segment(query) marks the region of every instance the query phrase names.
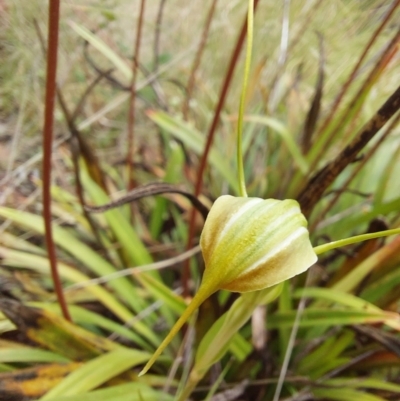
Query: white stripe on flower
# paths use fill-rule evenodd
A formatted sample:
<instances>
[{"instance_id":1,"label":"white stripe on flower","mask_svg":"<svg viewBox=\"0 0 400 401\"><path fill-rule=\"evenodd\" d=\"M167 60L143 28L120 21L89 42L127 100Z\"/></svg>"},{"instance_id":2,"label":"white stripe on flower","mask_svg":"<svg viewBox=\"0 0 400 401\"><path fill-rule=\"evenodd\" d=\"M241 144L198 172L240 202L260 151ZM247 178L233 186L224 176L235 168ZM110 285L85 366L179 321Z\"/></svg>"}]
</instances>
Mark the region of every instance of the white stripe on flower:
<instances>
[{"instance_id":1,"label":"white stripe on flower","mask_svg":"<svg viewBox=\"0 0 400 401\"><path fill-rule=\"evenodd\" d=\"M261 265L266 263L270 259L280 252L290 247L293 242L297 239L303 235L308 235L308 230L304 227L300 227L292 233L285 239L279 242L280 243L271 250L271 251L264 255L258 260L251 265L246 268L246 273L255 269Z\"/></svg>"},{"instance_id":2,"label":"white stripe on flower","mask_svg":"<svg viewBox=\"0 0 400 401\"><path fill-rule=\"evenodd\" d=\"M250 209L257 204L264 201L262 200L264 199L256 198L252 198L254 199L249 199L244 205L239 208L236 212L232 213L225 226L220 232L216 240L217 241L225 235L225 234L238 219L246 212Z\"/></svg>"}]
</instances>

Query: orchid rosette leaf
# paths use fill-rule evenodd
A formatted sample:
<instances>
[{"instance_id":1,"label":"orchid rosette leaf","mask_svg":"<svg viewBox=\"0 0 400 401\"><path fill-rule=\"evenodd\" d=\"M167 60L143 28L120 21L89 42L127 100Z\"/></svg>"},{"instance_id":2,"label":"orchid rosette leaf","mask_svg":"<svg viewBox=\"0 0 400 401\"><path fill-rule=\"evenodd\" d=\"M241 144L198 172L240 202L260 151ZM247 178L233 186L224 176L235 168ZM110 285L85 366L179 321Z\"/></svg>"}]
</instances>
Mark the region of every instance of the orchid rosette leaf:
<instances>
[{"instance_id":1,"label":"orchid rosette leaf","mask_svg":"<svg viewBox=\"0 0 400 401\"><path fill-rule=\"evenodd\" d=\"M150 367L194 311L200 306L203 301L218 290L223 289L235 292L246 292L262 290L277 284L305 271L316 262L317 257L310 242L307 227L307 221L301 212L298 203L293 200L282 200L240 197L225 195L218 198L211 208L204 226L200 241L200 245L205 263L205 271L200 288L183 314L176 323L141 373L144 374Z\"/></svg>"}]
</instances>

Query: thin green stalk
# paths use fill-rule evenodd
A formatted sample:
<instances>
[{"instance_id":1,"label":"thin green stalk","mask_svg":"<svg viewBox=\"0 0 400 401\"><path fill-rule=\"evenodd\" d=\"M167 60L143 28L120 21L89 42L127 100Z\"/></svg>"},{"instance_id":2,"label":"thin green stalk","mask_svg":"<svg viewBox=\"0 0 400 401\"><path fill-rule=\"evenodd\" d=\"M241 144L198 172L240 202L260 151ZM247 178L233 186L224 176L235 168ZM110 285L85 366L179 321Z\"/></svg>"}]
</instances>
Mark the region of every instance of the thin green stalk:
<instances>
[{"instance_id":1,"label":"thin green stalk","mask_svg":"<svg viewBox=\"0 0 400 401\"><path fill-rule=\"evenodd\" d=\"M336 241L335 241L315 247L314 248L315 253L318 255L337 248L360 242L367 240L388 236L398 234L400 234L400 227L395 229L388 230L372 233L359 235Z\"/></svg>"},{"instance_id":2,"label":"thin green stalk","mask_svg":"<svg viewBox=\"0 0 400 401\"><path fill-rule=\"evenodd\" d=\"M237 139L237 154L238 176L240 196L247 197L247 193L245 183L242 148L243 122L247 88L251 62L253 41L253 32L254 10L254 0L249 0L247 23L247 44L245 64L243 83L243 86L240 100L238 120Z\"/></svg>"},{"instance_id":3,"label":"thin green stalk","mask_svg":"<svg viewBox=\"0 0 400 401\"><path fill-rule=\"evenodd\" d=\"M205 146L199 165L196 183L195 186L194 195L197 196L201 193L203 181L203 176L206 165L215 134L217 126L220 120L220 116L231 84L234 71L246 36L247 28L247 17L245 23L242 27L231 57L223 84L210 128L208 132ZM192 248L193 239L195 234L195 226L196 210L192 208L189 221L189 228L187 245L187 249ZM189 288L188 284L189 280L189 260L183 266L182 280L183 294L184 298L189 295ZM260 0L254 0L254 6L256 10Z\"/></svg>"}]
</instances>

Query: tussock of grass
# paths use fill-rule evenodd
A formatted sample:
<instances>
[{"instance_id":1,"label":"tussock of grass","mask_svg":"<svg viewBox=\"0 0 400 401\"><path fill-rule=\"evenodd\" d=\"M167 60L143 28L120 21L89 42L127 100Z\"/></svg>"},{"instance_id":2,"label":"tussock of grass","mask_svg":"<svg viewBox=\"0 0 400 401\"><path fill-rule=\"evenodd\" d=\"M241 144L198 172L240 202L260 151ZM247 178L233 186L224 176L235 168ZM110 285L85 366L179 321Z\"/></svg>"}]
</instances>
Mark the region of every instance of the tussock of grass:
<instances>
[{"instance_id":1,"label":"tussock of grass","mask_svg":"<svg viewBox=\"0 0 400 401\"><path fill-rule=\"evenodd\" d=\"M137 374L181 314L201 277L203 262L200 256L191 257L189 278L182 267L192 204L178 193L145 197L128 206L101 214L84 213L79 195L90 205L100 205L127 193L127 122L131 61L140 2L108 0L100 3L70 1L62 4L58 76L59 88L70 116L101 69L105 76L93 86L72 121L59 106L55 113L55 135L58 141L53 153L53 216L58 265L74 324L60 320L45 251L39 173L44 104L45 62L34 21L45 35L47 11L41 2L0 1L0 59L0 136L2 196L0 242L0 300L25 314L0 313L0 373L0 387L9 394L18 374L27 373L39 383L52 372L54 381L35 394L36 399L135 399L160 399L162 392L169 399L203 399L214 392L235 391L242 400L303 399L308 393L312 399L397 399L399 391L398 312L400 287L399 262L399 237L381 240L373 232L391 229L398 233L400 201L398 186L400 143L396 114L307 210L313 247L368 232L370 241L325 254L307 277L300 276L267 294L239 297L222 291L204 302L195 321L169 346L148 375L138 378ZM249 196L283 199L295 198L313 188L311 178L330 161L337 158L399 85L398 54L393 51L370 85L362 86L398 30L399 6L373 43L332 118L328 113L364 48L394 2L316 1L290 3L288 48L285 62L281 49L283 2L260 2L255 14L253 55L247 90L242 102L244 179ZM162 1L146 2L136 100L134 174L136 187L161 180L178 186L185 192L193 192L199 165L231 53L246 12L247 2L218 0L197 73L186 120L183 115L186 87L212 1L195 2L165 1L160 27L158 67L154 75L156 22ZM200 199L207 210L221 193L237 194L235 133L237 129L245 53L242 49L207 162ZM73 340L75 356L90 337L90 349L96 357L74 358L66 366L64 350L42 339L41 329ZM302 141L304 121L315 113L309 151ZM199 216L193 226L194 245L205 224ZM319 72L324 74L321 99L315 96ZM158 266L167 260L169 267L159 271L140 268ZM89 40L86 57L82 36ZM261 349L256 338L267 338ZM66 139L73 133L72 148ZM244 308L246 318L237 318ZM217 366L209 371L209 360ZM255 307L258 312L247 322ZM26 396L21 386L16 392ZM318 36L322 38L323 58Z\"/></svg>"}]
</instances>

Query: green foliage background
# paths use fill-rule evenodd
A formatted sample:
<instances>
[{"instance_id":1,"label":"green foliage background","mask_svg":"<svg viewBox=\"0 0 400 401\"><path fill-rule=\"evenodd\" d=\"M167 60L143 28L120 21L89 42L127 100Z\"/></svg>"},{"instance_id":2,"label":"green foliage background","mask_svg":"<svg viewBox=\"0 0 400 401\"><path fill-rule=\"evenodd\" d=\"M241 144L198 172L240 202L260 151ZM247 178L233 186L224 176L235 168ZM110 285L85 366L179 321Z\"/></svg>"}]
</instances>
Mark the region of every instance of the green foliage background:
<instances>
[{"instance_id":1,"label":"green foliage background","mask_svg":"<svg viewBox=\"0 0 400 401\"><path fill-rule=\"evenodd\" d=\"M84 213L75 189L74 155L79 159L79 174L86 204L101 205L126 193L128 179L126 162L129 92L120 88L130 86L132 56L140 1L62 2L61 17L58 84L70 113L98 74L85 56L84 38L92 62L101 70L113 69L111 79L102 79L89 93L74 122L89 151L78 153L67 144L71 133L62 108L57 106L53 160L52 208L59 269L74 323L62 319L57 305L44 246L40 173L41 136L44 107L45 60L36 28L46 34L47 9L41 1L1 1L0 93L1 167L0 308L0 392L14 400L132 400L187 399L213 399L214 393L223 393L229 399L264 400L396 400L399 396L399 350L400 238L372 241L324 256L307 274L285 283L275 302L248 301L257 310L248 323L236 328L226 354L221 353L200 383L193 379L193 358L214 357L213 342L199 345L202 338L218 338L224 313L237 309L237 295L221 291L205 303L189 327L173 343L148 375L138 378L137 373L187 305L182 293L182 261L175 260L186 248L191 204L180 195L152 196L103 214L92 214L92 224ZM395 1L291 1L287 17L283 3L261 0L256 13L253 58L247 98L243 141L245 170L249 196L284 199L297 197L317 171L338 156L399 85L397 44L389 61L364 85L374 67L384 58L384 50L398 31L399 14ZM186 89L212 1L193 2L165 0L157 53L155 41L160 1L147 2L140 51L135 130L134 176L137 188L157 180L179 185L193 193L204 146L230 56L245 16L247 2L218 0L198 69L186 119L182 110L187 94ZM396 114L327 190L308 216L313 245L399 225L400 199L398 189L400 138ZM206 169L200 199L208 208L221 193L237 193L235 145L237 114L242 82L243 50L224 106ZM327 127L322 129L333 103L365 47L391 6L396 8L390 20L378 34ZM191 258L189 287L193 295L204 265L199 254ZM312 148L303 149L305 119L314 113ZM282 52L282 28L285 18L289 21L288 53ZM141 272L141 268L164 260L168 267ZM321 138L337 123L339 127L328 145ZM118 278L106 276L133 267L128 275ZM203 222L199 217L194 228L197 242ZM291 352L290 365L284 370L285 354ZM29 373L33 380L21 380L18 375ZM324 78L322 87L316 83L322 70ZM294 343L289 340L294 326L297 332ZM280 375L283 379L282 391L276 391ZM320 111L309 112L313 100ZM321 101L315 99L319 89L323 91ZM102 181L94 172L100 165ZM88 281L104 277L102 284ZM323 54L317 36L323 37ZM352 118L343 117L349 109Z\"/></svg>"}]
</instances>

